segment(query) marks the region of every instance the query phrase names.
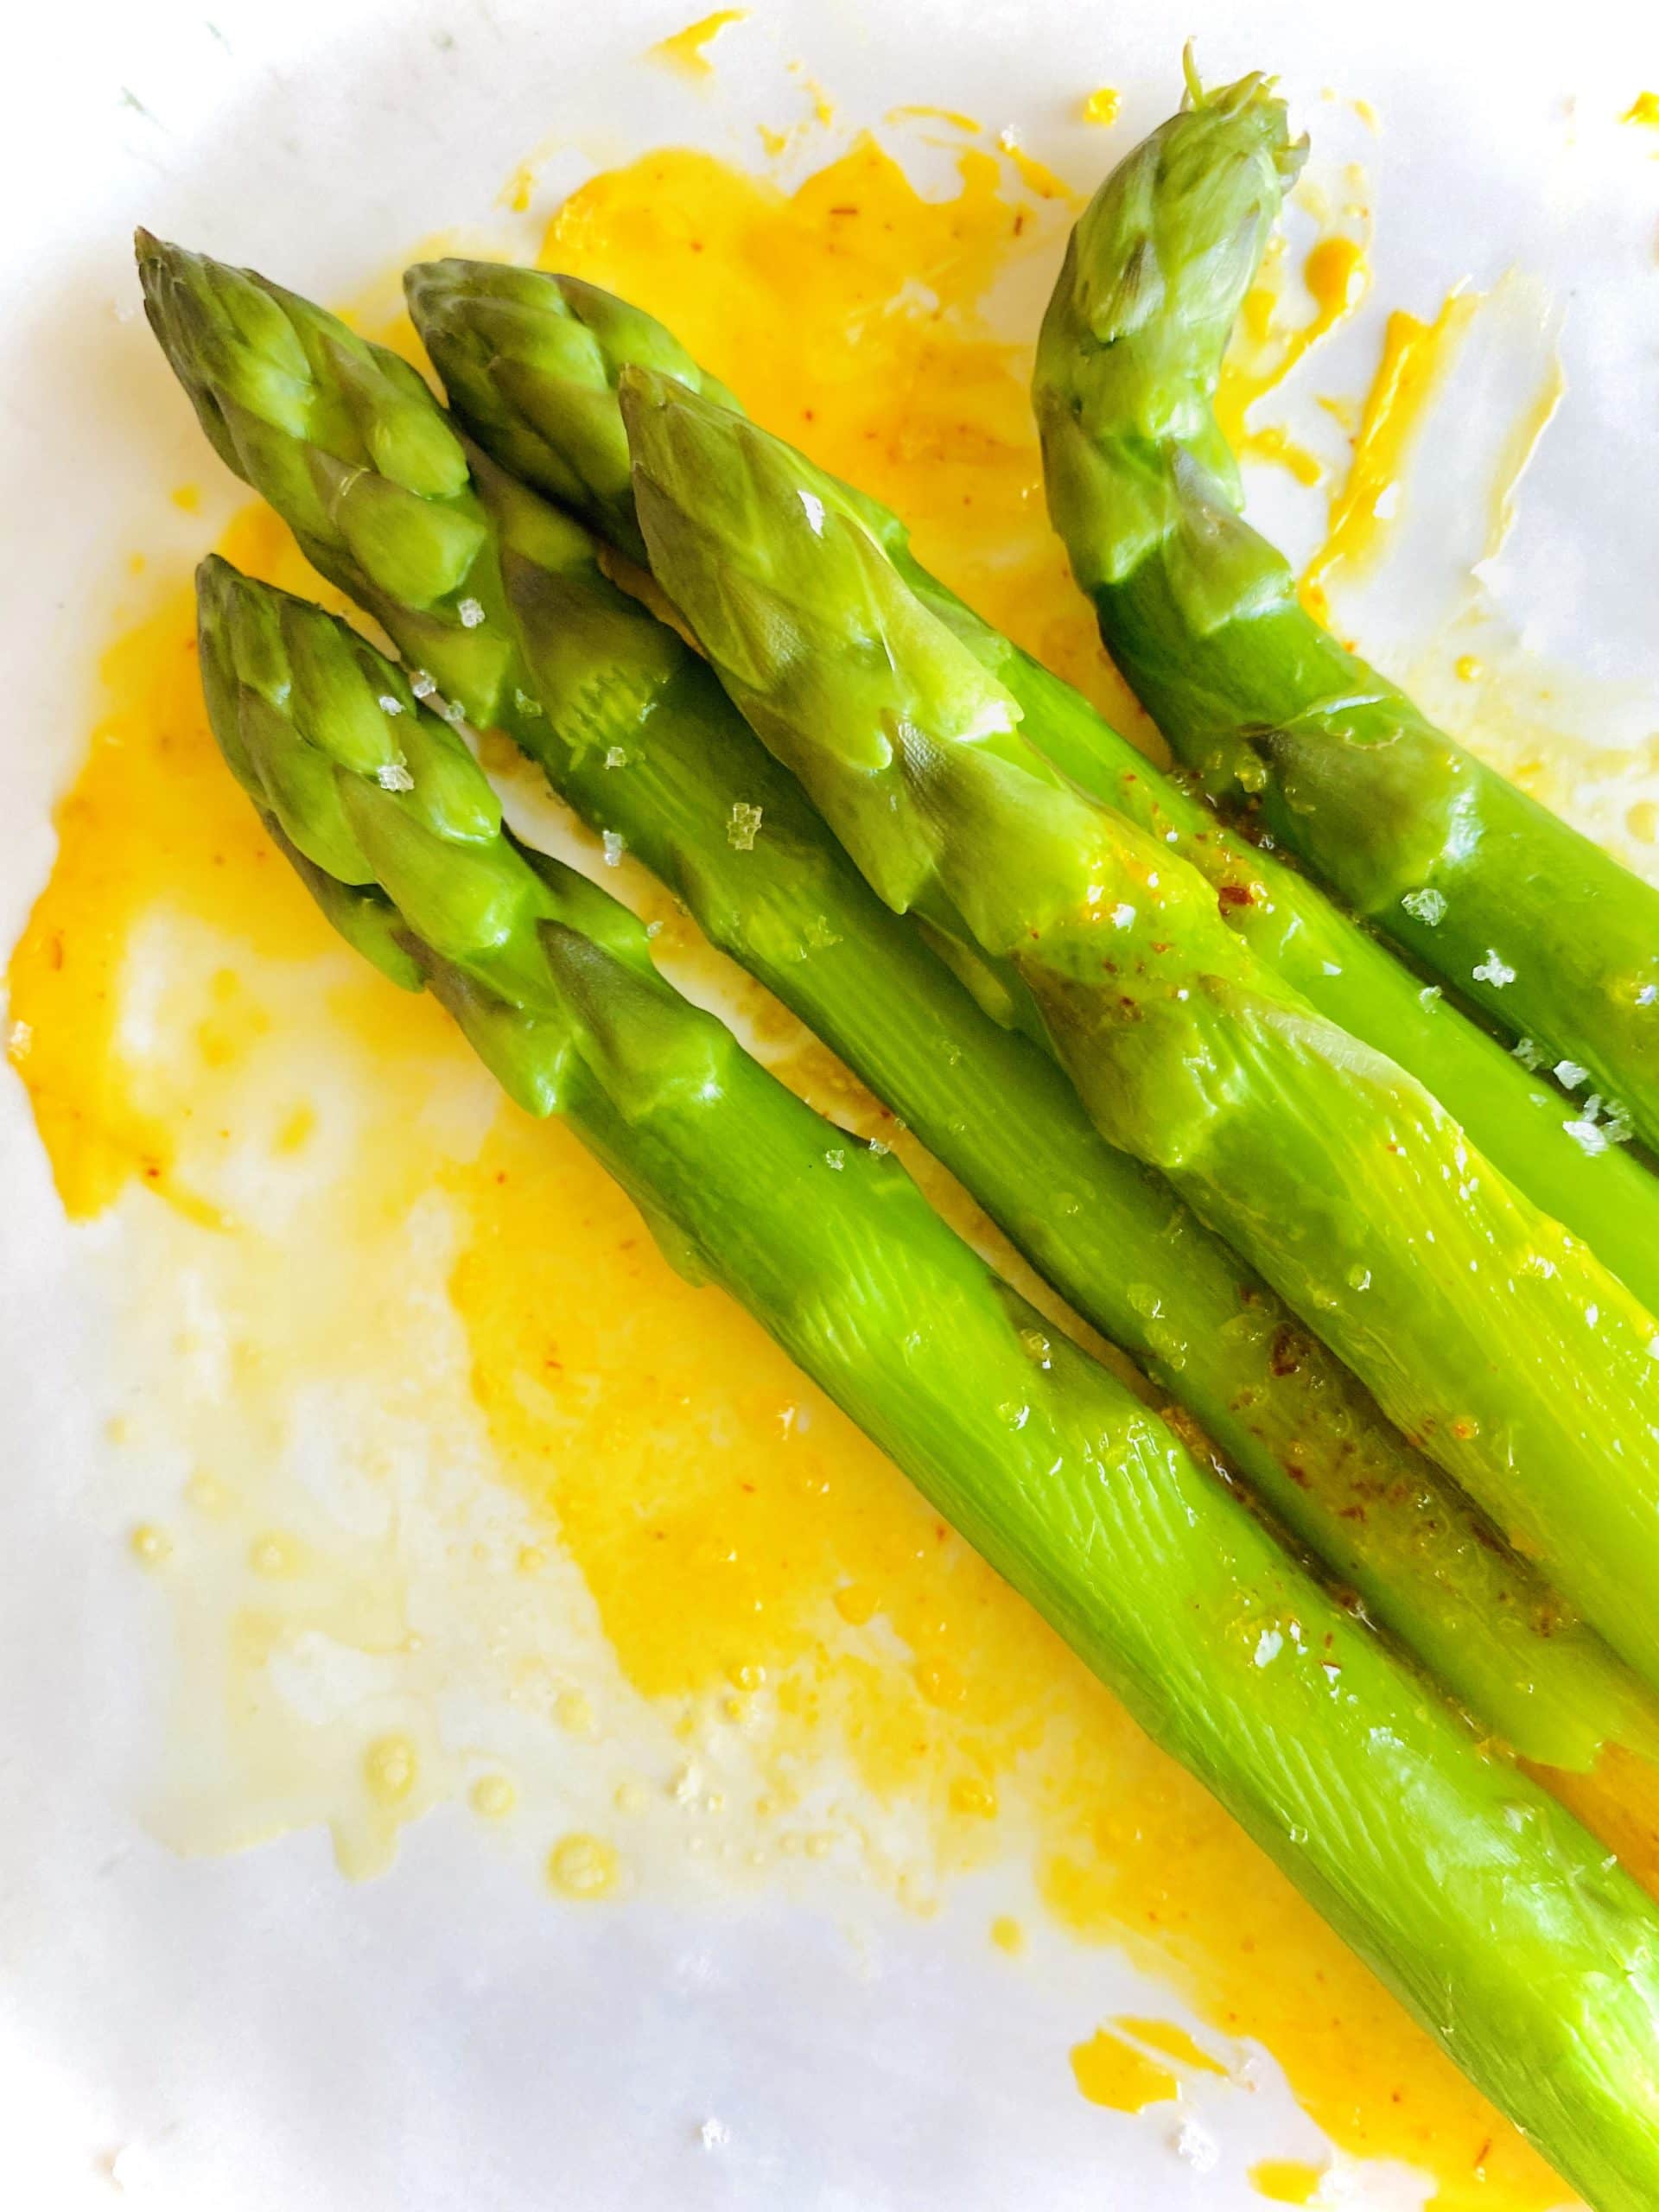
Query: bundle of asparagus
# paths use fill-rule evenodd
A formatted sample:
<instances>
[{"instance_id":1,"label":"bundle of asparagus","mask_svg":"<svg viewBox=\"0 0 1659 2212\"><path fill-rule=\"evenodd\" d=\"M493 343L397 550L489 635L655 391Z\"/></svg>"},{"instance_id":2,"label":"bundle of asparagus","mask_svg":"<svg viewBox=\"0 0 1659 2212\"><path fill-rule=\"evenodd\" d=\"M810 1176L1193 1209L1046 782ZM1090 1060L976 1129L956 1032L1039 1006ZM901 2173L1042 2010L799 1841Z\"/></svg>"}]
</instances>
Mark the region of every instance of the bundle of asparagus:
<instances>
[{"instance_id":1,"label":"bundle of asparagus","mask_svg":"<svg viewBox=\"0 0 1659 2212\"><path fill-rule=\"evenodd\" d=\"M1544 1580L1387 1421L1346 1369L1163 1184L1100 1140L1065 1080L1028 1042L999 1027L863 883L796 783L757 742L700 658L604 576L587 532L458 440L429 392L400 359L264 280L145 238L140 261L150 312L168 353L226 459L288 519L315 566L361 604L474 724L505 729L586 820L643 860L685 904L709 937L786 1002L944 1163L1052 1286L1185 1408L1260 1497L1484 1722L1529 1758L1586 1767L1603 1741L1650 1742L1655 1726L1628 1675ZM577 418L621 440L613 399ZM613 337L646 319L599 302ZM594 499L627 543L632 494L618 507ZM672 341L651 325L632 350L667 354ZM405 525L372 531L358 519L372 504Z\"/></svg>"},{"instance_id":2,"label":"bundle of asparagus","mask_svg":"<svg viewBox=\"0 0 1659 2212\"><path fill-rule=\"evenodd\" d=\"M1516 2113L1607 2212L1645 2204L1659 2176L1659 1914L1569 1815L1503 1759L1481 1751L1456 1719L1285 1554L1268 1530L1107 1371L1053 1332L943 1225L895 1160L849 1141L746 1057L728 1032L658 977L638 921L584 878L514 843L471 756L396 668L334 619L210 561L200 579L201 666L213 726L229 764L325 906L398 981L429 983L512 1096L533 1113L558 1112L690 1259L745 1305L1122 1696L1147 1727L1208 1783L1499 2102Z\"/></svg>"},{"instance_id":3,"label":"bundle of asparagus","mask_svg":"<svg viewBox=\"0 0 1659 2212\"><path fill-rule=\"evenodd\" d=\"M200 575L203 686L226 758L326 913L397 983L431 986L521 1106L567 1115L676 1255L737 1295L1255 1834L1472 2075L1605 2212L1648 2205L1659 2182L1659 1916L1573 1821L1452 1712L1445 1688L1530 1756L1586 1764L1603 1739L1651 1740L1646 1700L1624 1668L1447 1478L1480 1497L1650 1685L1658 1685L1659 1192L1638 1160L1577 1141L1578 1109L1536 1081L1312 887L1244 843L919 568L894 517L755 427L650 317L567 278L450 262L410 272L415 315L476 448L407 365L276 285L140 236L149 317L215 446L404 654L401 671L336 620L209 562ZM1203 383L1291 161L1278 108L1253 80L1170 124L1086 217L1051 317L1038 384L1056 502L1078 563L1134 540L1101 613L1135 604L1165 690L1193 726L1227 691L1199 648L1282 604L1243 543L1183 505L1199 462L1230 486ZM516 844L455 724L504 729L588 821L645 858L719 943L802 1015L938 1154L1061 1293L1183 1402L1250 1486L1439 1679L1417 1676L1300 1564L1242 1492L983 1269L897 1167L819 1122L657 976L638 923L590 882ZM1351 878L1323 855L1376 799L1375 762L1313 768L1314 741L1237 713L1236 732L1313 823L1305 848L1340 885L1378 879L1452 825L1520 835L1471 763L1427 779L1415 733L1392 751L1391 812ZM607 578L594 535L651 565L713 667ZM1588 1012L1634 1115L1632 1027ZM1552 1040L1562 976L1543 958L1525 1020ZM1604 995L1649 1004L1621 938L1600 972ZM1422 876L1471 860L1451 832ZM1321 693L1321 730L1357 706Z\"/></svg>"}]
</instances>

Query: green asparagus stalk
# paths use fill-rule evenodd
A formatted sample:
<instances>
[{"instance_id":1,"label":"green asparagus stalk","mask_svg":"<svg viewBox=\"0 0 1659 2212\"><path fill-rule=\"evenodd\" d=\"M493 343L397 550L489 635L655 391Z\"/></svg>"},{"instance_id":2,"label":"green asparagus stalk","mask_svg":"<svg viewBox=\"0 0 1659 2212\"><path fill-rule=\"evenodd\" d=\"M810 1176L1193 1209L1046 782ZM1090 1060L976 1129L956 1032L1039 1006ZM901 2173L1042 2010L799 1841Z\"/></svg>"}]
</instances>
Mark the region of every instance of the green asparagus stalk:
<instances>
[{"instance_id":1,"label":"green asparagus stalk","mask_svg":"<svg viewBox=\"0 0 1659 2212\"><path fill-rule=\"evenodd\" d=\"M1659 1186L1640 1165L1586 1127L1586 1106L1533 1071L1334 906L1312 882L1222 826L1212 809L1153 767L1084 698L985 624L914 560L898 518L864 498L860 511L917 595L963 639L1023 709L1025 734L1081 787L1122 811L1197 868L1215 889L1228 923L1319 1012L1418 1077L1510 1181L1591 1246L1649 1310L1659 1310ZM405 278L412 313L461 416L501 465L572 510L623 554L644 559L614 386L625 365L653 367L712 398L729 399L655 319L581 280L500 264L447 260L416 266Z\"/></svg>"},{"instance_id":2,"label":"green asparagus stalk","mask_svg":"<svg viewBox=\"0 0 1659 2212\"><path fill-rule=\"evenodd\" d=\"M1107 1141L1157 1168L1366 1382L1386 1412L1488 1508L1653 1687L1659 1669L1659 1326L1592 1255L1503 1179L1420 1084L1318 1014L1222 922L1209 885L1168 849L1077 789L1020 735L1018 704L957 635L912 593L855 504L805 458L744 418L656 372L629 368L619 386L632 458L636 505L652 569L763 743L795 772L881 899L988 966L1021 1022L1049 1042Z\"/></svg>"},{"instance_id":3,"label":"green asparagus stalk","mask_svg":"<svg viewBox=\"0 0 1659 2212\"><path fill-rule=\"evenodd\" d=\"M1586 1766L1604 1740L1645 1744L1654 1732L1626 1670L1431 1464L1405 1445L1351 1376L1165 1185L1101 1142L1062 1077L1027 1043L985 1018L918 939L874 899L791 778L757 743L703 662L601 574L590 538L474 454L470 477L432 469L434 528L396 533L391 556L290 491L293 483L357 486L404 446L438 453L445 420L426 387L321 311L246 275L149 240L143 262L150 312L210 430L237 423L229 462L299 527L313 562L379 620L435 690L480 725L503 727L592 826L626 843L683 900L713 940L774 990L915 1130L1058 1290L1183 1404L1300 1539L1487 1723L1527 1756L1560 1766ZM445 523L472 528L477 550L458 577L446 558L416 569L423 546L443 546ZM262 333L261 318L274 302L282 324Z\"/></svg>"},{"instance_id":4,"label":"green asparagus stalk","mask_svg":"<svg viewBox=\"0 0 1659 2212\"><path fill-rule=\"evenodd\" d=\"M1604 2212L1646 2212L1659 2181L1659 1914L1573 1818L1502 1758L1479 1750L1459 1721L1286 1556L1266 1529L1119 1382L1042 1320L944 1226L894 1160L843 1137L747 1058L720 1022L678 996L654 973L639 922L588 880L514 844L467 751L382 658L336 620L210 561L200 575L200 652L213 721L231 766L291 850L363 904L445 1004L509 1094L534 1114L558 1113L706 1276L737 1299L1120 1694L1147 1731L1208 1784L1472 2075Z\"/></svg>"},{"instance_id":5,"label":"green asparagus stalk","mask_svg":"<svg viewBox=\"0 0 1659 2212\"><path fill-rule=\"evenodd\" d=\"M1551 1065L1579 1097L1568 1128L1580 1147L1596 1154L1633 1131L1659 1147L1659 893L1455 743L1376 671L1340 645L1301 605L1288 563L1241 518L1241 480L1211 407L1233 322L1305 148L1289 143L1285 106L1257 77L1207 95L1193 81L1187 105L1124 161L1079 219L1043 327L1035 389L1051 509L1110 652L1183 761L1224 808L1255 820L1420 962L1480 1003L1535 1065Z\"/></svg>"}]
</instances>

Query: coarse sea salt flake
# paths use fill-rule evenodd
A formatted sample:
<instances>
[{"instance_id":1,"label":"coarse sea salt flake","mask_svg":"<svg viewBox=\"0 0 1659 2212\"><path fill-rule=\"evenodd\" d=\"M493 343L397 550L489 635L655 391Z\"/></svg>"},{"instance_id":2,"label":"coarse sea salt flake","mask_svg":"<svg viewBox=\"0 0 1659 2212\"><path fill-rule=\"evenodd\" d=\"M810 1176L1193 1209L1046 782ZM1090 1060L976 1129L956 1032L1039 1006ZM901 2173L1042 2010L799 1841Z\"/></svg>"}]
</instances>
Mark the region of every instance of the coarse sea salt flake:
<instances>
[{"instance_id":1,"label":"coarse sea salt flake","mask_svg":"<svg viewBox=\"0 0 1659 2212\"><path fill-rule=\"evenodd\" d=\"M404 712L402 702L392 695L383 693L378 696L378 704L386 715L393 716L400 715Z\"/></svg>"},{"instance_id":2,"label":"coarse sea salt flake","mask_svg":"<svg viewBox=\"0 0 1659 2212\"><path fill-rule=\"evenodd\" d=\"M1586 1080L1589 1071L1569 1059L1563 1059L1555 1064L1554 1072L1558 1081L1567 1090L1574 1089Z\"/></svg>"},{"instance_id":3,"label":"coarse sea salt flake","mask_svg":"<svg viewBox=\"0 0 1659 2212\"><path fill-rule=\"evenodd\" d=\"M741 801L734 801L727 829L727 841L735 850L748 851L753 849L760 830L763 816L763 807Z\"/></svg>"},{"instance_id":4,"label":"coarse sea salt flake","mask_svg":"<svg viewBox=\"0 0 1659 2212\"><path fill-rule=\"evenodd\" d=\"M1584 1118L1567 1122L1563 1126L1567 1134L1590 1156L1599 1155L1607 1148L1609 1140L1606 1131L1594 1122Z\"/></svg>"},{"instance_id":5,"label":"coarse sea salt flake","mask_svg":"<svg viewBox=\"0 0 1659 2212\"><path fill-rule=\"evenodd\" d=\"M485 609L478 599L468 596L461 599L457 604L457 614L463 627L470 630L481 625L485 619Z\"/></svg>"},{"instance_id":6,"label":"coarse sea salt flake","mask_svg":"<svg viewBox=\"0 0 1659 2212\"><path fill-rule=\"evenodd\" d=\"M626 849L626 840L622 834L613 830L606 830L601 835L605 864L613 868L620 865Z\"/></svg>"},{"instance_id":7,"label":"coarse sea salt flake","mask_svg":"<svg viewBox=\"0 0 1659 2212\"><path fill-rule=\"evenodd\" d=\"M1278 1630L1264 1630L1258 1638L1254 1655L1254 1662L1259 1668L1265 1668L1274 1661L1283 1648L1284 1637Z\"/></svg>"},{"instance_id":8,"label":"coarse sea salt flake","mask_svg":"<svg viewBox=\"0 0 1659 2212\"><path fill-rule=\"evenodd\" d=\"M1475 980L1488 982L1494 989L1506 987L1516 980L1516 970L1504 961L1496 950L1489 948L1485 960L1477 964L1471 972Z\"/></svg>"},{"instance_id":9,"label":"coarse sea salt flake","mask_svg":"<svg viewBox=\"0 0 1659 2212\"><path fill-rule=\"evenodd\" d=\"M430 697L436 692L437 687L435 681L429 672L423 669L417 669L410 672L410 688L416 696L423 700Z\"/></svg>"},{"instance_id":10,"label":"coarse sea salt flake","mask_svg":"<svg viewBox=\"0 0 1659 2212\"><path fill-rule=\"evenodd\" d=\"M1177 2156L1197 2173L1206 2173L1214 2170L1219 2162L1220 2150L1217 2140L1194 2120L1187 2119L1181 2122L1173 2137L1173 2148Z\"/></svg>"},{"instance_id":11,"label":"coarse sea salt flake","mask_svg":"<svg viewBox=\"0 0 1659 2212\"><path fill-rule=\"evenodd\" d=\"M407 791L414 789L414 779L405 765L400 761L383 765L376 772L377 783L387 791Z\"/></svg>"},{"instance_id":12,"label":"coarse sea salt flake","mask_svg":"<svg viewBox=\"0 0 1659 2212\"><path fill-rule=\"evenodd\" d=\"M1405 911L1428 927L1435 927L1444 919L1447 903L1443 893L1430 887L1425 887L1402 894L1401 904Z\"/></svg>"}]
</instances>

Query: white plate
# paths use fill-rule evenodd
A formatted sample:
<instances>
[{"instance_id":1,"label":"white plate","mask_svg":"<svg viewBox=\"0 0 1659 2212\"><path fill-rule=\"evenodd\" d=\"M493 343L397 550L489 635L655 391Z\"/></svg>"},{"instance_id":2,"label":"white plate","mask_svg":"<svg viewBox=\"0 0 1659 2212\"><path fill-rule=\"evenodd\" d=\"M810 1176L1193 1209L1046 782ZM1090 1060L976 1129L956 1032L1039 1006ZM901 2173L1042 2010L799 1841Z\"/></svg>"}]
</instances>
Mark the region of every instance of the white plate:
<instances>
[{"instance_id":1,"label":"white plate","mask_svg":"<svg viewBox=\"0 0 1659 2212\"><path fill-rule=\"evenodd\" d=\"M1243 2176L1252 2158L1319 2149L1268 2068L1255 2095L1220 2088L1198 2115L1221 2152L1208 2174L1176 2155L1165 2127L1116 2124L1078 2099L1055 2055L1089 2018L1171 2007L1122 1963L1043 1936L1019 1974L990 1955L970 1891L929 1924L870 1899L702 1907L644 1900L600 1918L528 1908L523 1878L442 1814L409 1835L395 1875L364 1887L340 1883L315 1833L233 1859L174 1859L137 1815L162 1664L162 1623L118 1552L102 1431L107 1317L91 1299L86 1238L65 1229L17 1082L0 1075L0 1666L5 1787L0 1831L0 2190L31 2212L132 2201L202 2212L529 2212L529 2207L1078 2208L1210 2212L1259 2203ZM792 55L831 87L847 127L911 100L980 112L1082 185L1103 155L1075 111L1092 83L1124 88L1118 151L1172 104L1180 39L1196 29L1207 74L1268 66L1316 124L1325 87L1376 105L1377 302L1431 308L1459 276L1486 283L1518 264L1563 305L1570 396L1530 476L1502 584L1538 647L1588 672L1636 683L1649 729L1659 663L1650 518L1659 509L1659 162L1615 118L1659 67L1635 33L1648 10L1393 0L1363 11L1302 0L1186 0L1083 11L1071 0L759 0L755 37L730 42L712 96L637 66L639 50L696 12L686 0L202 1L102 0L13 20L4 167L10 242L0 280L0 389L6 410L0 931L10 943L51 863L50 802L74 770L126 552L194 551L207 525L168 509L157 489L205 473L198 436L138 316L125 239L136 219L329 298L432 231L502 221L496 194L516 159L556 141L549 176L671 139L739 151ZM1352 2170L1348 2205L1414 2207L1421 2177ZM1375 315L1344 343L1375 349Z\"/></svg>"}]
</instances>

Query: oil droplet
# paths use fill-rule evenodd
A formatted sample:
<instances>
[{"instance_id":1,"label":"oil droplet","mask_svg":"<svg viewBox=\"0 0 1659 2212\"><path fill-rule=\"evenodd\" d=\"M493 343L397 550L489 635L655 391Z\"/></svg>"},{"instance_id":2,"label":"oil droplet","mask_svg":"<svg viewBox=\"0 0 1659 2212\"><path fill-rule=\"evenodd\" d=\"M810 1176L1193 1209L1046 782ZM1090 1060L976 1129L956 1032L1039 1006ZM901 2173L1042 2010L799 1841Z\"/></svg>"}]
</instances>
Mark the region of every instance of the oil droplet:
<instances>
[{"instance_id":1,"label":"oil droplet","mask_svg":"<svg viewBox=\"0 0 1659 2212\"><path fill-rule=\"evenodd\" d=\"M833 1600L837 1611L850 1625L860 1626L867 1625L879 1609L880 1600L876 1592L867 1585L851 1584L836 1590Z\"/></svg>"},{"instance_id":2,"label":"oil droplet","mask_svg":"<svg viewBox=\"0 0 1659 2212\"><path fill-rule=\"evenodd\" d=\"M161 1528L145 1522L135 1528L130 1535L129 1547L135 1559L143 1567L151 1569L162 1564L170 1554L173 1548L170 1537Z\"/></svg>"},{"instance_id":3,"label":"oil droplet","mask_svg":"<svg viewBox=\"0 0 1659 2212\"><path fill-rule=\"evenodd\" d=\"M590 1738L597 1734L596 1718L591 1699L583 1690L573 1688L561 1692L556 1701L556 1716L561 1726L572 1734Z\"/></svg>"},{"instance_id":4,"label":"oil droplet","mask_svg":"<svg viewBox=\"0 0 1659 2212\"><path fill-rule=\"evenodd\" d=\"M285 1118L276 1135L276 1149L280 1154L296 1154L305 1147L316 1128L316 1114L310 1103L302 1103L295 1108Z\"/></svg>"},{"instance_id":5,"label":"oil droplet","mask_svg":"<svg viewBox=\"0 0 1659 2212\"><path fill-rule=\"evenodd\" d=\"M963 1777L954 1780L948 1793L951 1812L963 1816L987 1819L994 1818L999 1808L995 1790L978 1777Z\"/></svg>"},{"instance_id":6,"label":"oil droplet","mask_svg":"<svg viewBox=\"0 0 1659 2212\"><path fill-rule=\"evenodd\" d=\"M512 1782L505 1776L495 1774L483 1777L474 1783L469 1794L469 1802L474 1810L482 1817L493 1820L504 1818L512 1812L517 1802L517 1790Z\"/></svg>"},{"instance_id":7,"label":"oil droplet","mask_svg":"<svg viewBox=\"0 0 1659 2212\"><path fill-rule=\"evenodd\" d=\"M1249 2170L1249 2178L1257 2194L1273 2202L1303 2206L1312 2203L1323 2177L1320 2170L1299 2160L1269 2160L1258 2163Z\"/></svg>"},{"instance_id":8,"label":"oil droplet","mask_svg":"<svg viewBox=\"0 0 1659 2212\"><path fill-rule=\"evenodd\" d=\"M727 28L747 19L747 10L729 9L714 11L648 48L646 57L694 79L708 78L715 67L705 49Z\"/></svg>"},{"instance_id":9,"label":"oil droplet","mask_svg":"<svg viewBox=\"0 0 1659 2212\"><path fill-rule=\"evenodd\" d=\"M1091 2103L1122 2113L1137 2113L1151 2104L1178 2099L1180 2088L1173 2073L1103 2028L1071 2050L1071 2063L1079 2092Z\"/></svg>"},{"instance_id":10,"label":"oil droplet","mask_svg":"<svg viewBox=\"0 0 1659 2212\"><path fill-rule=\"evenodd\" d=\"M917 1669L916 1678L920 1694L931 1704L944 1708L962 1705L967 1696L967 1686L958 1669L947 1660L942 1659L924 1663Z\"/></svg>"},{"instance_id":11,"label":"oil droplet","mask_svg":"<svg viewBox=\"0 0 1659 2212\"><path fill-rule=\"evenodd\" d=\"M184 1496L191 1506L206 1516L217 1516L226 1510L230 1502L230 1495L225 1485L213 1474L203 1471L194 1474L185 1484Z\"/></svg>"},{"instance_id":12,"label":"oil droplet","mask_svg":"<svg viewBox=\"0 0 1659 2212\"><path fill-rule=\"evenodd\" d=\"M383 1805L396 1806L404 1802L412 1792L418 1773L418 1760L414 1746L406 1737L394 1735L378 1739L370 1746L364 1758L364 1775L370 1791Z\"/></svg>"},{"instance_id":13,"label":"oil droplet","mask_svg":"<svg viewBox=\"0 0 1659 2212\"><path fill-rule=\"evenodd\" d=\"M562 1895L578 1900L594 1899L607 1895L614 1889L620 1874L620 1862L613 1848L606 1840L585 1832L574 1832L559 1840L552 1848L546 1865L549 1884Z\"/></svg>"},{"instance_id":14,"label":"oil droplet","mask_svg":"<svg viewBox=\"0 0 1659 2212\"><path fill-rule=\"evenodd\" d=\"M1484 664L1478 656L1471 653L1459 656L1454 664L1454 673L1460 681L1466 683L1477 682L1484 673Z\"/></svg>"},{"instance_id":15,"label":"oil droplet","mask_svg":"<svg viewBox=\"0 0 1659 2212\"><path fill-rule=\"evenodd\" d=\"M1116 88L1102 87L1088 95L1082 104L1083 120L1092 124L1109 126L1117 120L1121 105L1121 95Z\"/></svg>"},{"instance_id":16,"label":"oil droplet","mask_svg":"<svg viewBox=\"0 0 1659 2212\"><path fill-rule=\"evenodd\" d=\"M1026 1935L1019 1920L1012 1916L1001 1915L993 1919L990 1928L990 1941L1007 1955L1017 1955L1024 1950Z\"/></svg>"},{"instance_id":17,"label":"oil droplet","mask_svg":"<svg viewBox=\"0 0 1659 2212\"><path fill-rule=\"evenodd\" d=\"M255 1573L267 1579L278 1579L292 1573L296 1564L296 1552L291 1540L279 1533L269 1532L256 1538L249 1549L249 1563Z\"/></svg>"},{"instance_id":18,"label":"oil droplet","mask_svg":"<svg viewBox=\"0 0 1659 2212\"><path fill-rule=\"evenodd\" d=\"M1130 2016L1120 2016L1114 2024L1147 2046L1179 2064L1201 2072L1224 2077L1228 2069L1200 2047L1190 2033L1172 2022Z\"/></svg>"}]
</instances>

